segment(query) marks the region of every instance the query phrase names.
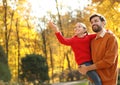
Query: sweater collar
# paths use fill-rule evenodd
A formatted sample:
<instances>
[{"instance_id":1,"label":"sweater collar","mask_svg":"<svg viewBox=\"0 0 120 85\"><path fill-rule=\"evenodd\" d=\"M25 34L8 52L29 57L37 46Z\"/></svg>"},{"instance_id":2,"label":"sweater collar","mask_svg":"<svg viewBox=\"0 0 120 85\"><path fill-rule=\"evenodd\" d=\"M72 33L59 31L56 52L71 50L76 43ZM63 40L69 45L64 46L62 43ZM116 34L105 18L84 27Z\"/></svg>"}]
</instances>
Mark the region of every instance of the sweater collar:
<instances>
[{"instance_id":1,"label":"sweater collar","mask_svg":"<svg viewBox=\"0 0 120 85\"><path fill-rule=\"evenodd\" d=\"M104 28L101 33L98 35L97 35L95 39L102 38L103 38L106 32L106 30Z\"/></svg>"}]
</instances>

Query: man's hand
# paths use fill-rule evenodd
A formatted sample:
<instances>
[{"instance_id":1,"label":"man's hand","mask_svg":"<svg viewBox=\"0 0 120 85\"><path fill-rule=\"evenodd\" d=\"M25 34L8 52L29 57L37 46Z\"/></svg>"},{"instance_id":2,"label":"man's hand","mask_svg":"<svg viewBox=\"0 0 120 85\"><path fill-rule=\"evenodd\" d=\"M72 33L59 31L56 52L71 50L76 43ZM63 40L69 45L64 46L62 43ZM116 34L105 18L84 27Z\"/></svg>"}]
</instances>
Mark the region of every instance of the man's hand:
<instances>
[{"instance_id":1,"label":"man's hand","mask_svg":"<svg viewBox=\"0 0 120 85\"><path fill-rule=\"evenodd\" d=\"M81 65L81 67L80 65L78 69L81 74L86 75L86 74L88 71L87 66L83 65Z\"/></svg>"},{"instance_id":2,"label":"man's hand","mask_svg":"<svg viewBox=\"0 0 120 85\"><path fill-rule=\"evenodd\" d=\"M110 30L107 30L108 33L112 34L114 33Z\"/></svg>"}]
</instances>

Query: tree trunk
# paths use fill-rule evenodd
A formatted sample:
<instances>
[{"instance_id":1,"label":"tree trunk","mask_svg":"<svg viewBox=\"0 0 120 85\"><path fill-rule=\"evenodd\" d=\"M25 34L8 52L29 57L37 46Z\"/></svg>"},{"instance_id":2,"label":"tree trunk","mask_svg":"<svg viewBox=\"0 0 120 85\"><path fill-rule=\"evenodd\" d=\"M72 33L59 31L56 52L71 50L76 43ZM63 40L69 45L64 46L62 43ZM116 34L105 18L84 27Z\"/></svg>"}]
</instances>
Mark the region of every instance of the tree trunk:
<instances>
[{"instance_id":1,"label":"tree trunk","mask_svg":"<svg viewBox=\"0 0 120 85\"><path fill-rule=\"evenodd\" d=\"M20 68L19 70L20 66L20 40L19 33L18 22L18 18L16 21L16 30L17 38L18 48L17 46L18 50L18 81L19 83L19 78Z\"/></svg>"},{"instance_id":2,"label":"tree trunk","mask_svg":"<svg viewBox=\"0 0 120 85\"><path fill-rule=\"evenodd\" d=\"M8 59L8 34L7 21L7 0L3 0L4 12L4 20L3 18L5 29L5 46L6 56Z\"/></svg>"}]
</instances>

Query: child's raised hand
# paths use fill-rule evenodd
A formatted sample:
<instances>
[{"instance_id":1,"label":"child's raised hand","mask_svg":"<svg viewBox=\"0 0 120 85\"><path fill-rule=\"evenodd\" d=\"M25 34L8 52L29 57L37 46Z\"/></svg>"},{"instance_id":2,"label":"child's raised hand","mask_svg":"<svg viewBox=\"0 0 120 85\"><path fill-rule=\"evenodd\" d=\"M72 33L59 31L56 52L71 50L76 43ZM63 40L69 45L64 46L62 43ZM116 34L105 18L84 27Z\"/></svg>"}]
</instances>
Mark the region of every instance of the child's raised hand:
<instances>
[{"instance_id":1,"label":"child's raised hand","mask_svg":"<svg viewBox=\"0 0 120 85\"><path fill-rule=\"evenodd\" d=\"M58 28L53 22L49 21L48 25L50 25L48 26L56 32L60 31L59 30Z\"/></svg>"},{"instance_id":2,"label":"child's raised hand","mask_svg":"<svg viewBox=\"0 0 120 85\"><path fill-rule=\"evenodd\" d=\"M56 27L54 26L53 22L49 21L48 26L49 24L49 27L53 29L54 28Z\"/></svg>"}]
</instances>

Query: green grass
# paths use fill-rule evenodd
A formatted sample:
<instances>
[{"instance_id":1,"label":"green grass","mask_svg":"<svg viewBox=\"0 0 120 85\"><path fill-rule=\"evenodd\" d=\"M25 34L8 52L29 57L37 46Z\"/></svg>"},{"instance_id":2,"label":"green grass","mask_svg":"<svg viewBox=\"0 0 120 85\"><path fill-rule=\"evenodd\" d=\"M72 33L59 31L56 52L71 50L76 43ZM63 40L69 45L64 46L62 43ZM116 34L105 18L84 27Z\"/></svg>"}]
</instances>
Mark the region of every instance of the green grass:
<instances>
[{"instance_id":1,"label":"green grass","mask_svg":"<svg viewBox=\"0 0 120 85\"><path fill-rule=\"evenodd\" d=\"M88 82L83 83L75 84L76 85L88 85Z\"/></svg>"}]
</instances>

